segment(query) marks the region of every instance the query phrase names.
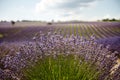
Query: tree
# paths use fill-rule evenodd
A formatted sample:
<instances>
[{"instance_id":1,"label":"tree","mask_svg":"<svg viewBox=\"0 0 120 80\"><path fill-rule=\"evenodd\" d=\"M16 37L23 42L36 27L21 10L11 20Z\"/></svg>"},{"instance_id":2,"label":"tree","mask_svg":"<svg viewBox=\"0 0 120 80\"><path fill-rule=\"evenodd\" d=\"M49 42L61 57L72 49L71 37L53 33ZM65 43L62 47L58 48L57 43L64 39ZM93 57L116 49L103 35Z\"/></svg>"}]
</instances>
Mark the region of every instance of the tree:
<instances>
[{"instance_id":1,"label":"tree","mask_svg":"<svg viewBox=\"0 0 120 80\"><path fill-rule=\"evenodd\" d=\"M11 24L14 25L15 23L15 21L11 21Z\"/></svg>"},{"instance_id":2,"label":"tree","mask_svg":"<svg viewBox=\"0 0 120 80\"><path fill-rule=\"evenodd\" d=\"M110 20L112 21L118 21L114 18L112 19Z\"/></svg>"}]
</instances>

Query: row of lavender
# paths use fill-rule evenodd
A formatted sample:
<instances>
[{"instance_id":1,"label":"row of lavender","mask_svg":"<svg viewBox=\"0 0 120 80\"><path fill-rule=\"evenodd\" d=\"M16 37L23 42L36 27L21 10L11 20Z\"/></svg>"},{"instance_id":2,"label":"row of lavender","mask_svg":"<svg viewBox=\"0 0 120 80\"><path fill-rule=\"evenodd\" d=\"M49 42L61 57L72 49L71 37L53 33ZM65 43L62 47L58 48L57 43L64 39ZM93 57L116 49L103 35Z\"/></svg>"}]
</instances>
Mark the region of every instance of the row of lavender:
<instances>
[{"instance_id":1,"label":"row of lavender","mask_svg":"<svg viewBox=\"0 0 120 80\"><path fill-rule=\"evenodd\" d=\"M94 34L95 35L97 39L101 39L106 38L115 37L120 35L120 24L116 23L112 24L114 23L103 24L91 23L88 24L84 23L79 23L77 24L65 24L59 27L55 26L57 27L56 32L60 30L61 30L62 34L65 36L67 34L71 34L83 36L89 38L90 36L90 35Z\"/></svg>"},{"instance_id":2,"label":"row of lavender","mask_svg":"<svg viewBox=\"0 0 120 80\"><path fill-rule=\"evenodd\" d=\"M94 41L96 40L94 35L92 36L87 40L86 38L78 36L79 35L74 36L74 34L70 35L66 35L66 37L65 37L60 33L62 32L56 33L49 32L45 34L45 33L40 32L34 37L33 38L34 42L30 42L26 43L21 46L17 47L13 47L4 43L0 46L1 47L0 54L1 54L0 59L0 78L4 80L7 79L19 79L23 76L21 72L22 69L38 61L39 59L44 57L45 56L52 55L55 57L58 55L63 54L66 56L70 54L74 54L76 56L84 58L85 61L90 61L94 64L92 65L96 65L97 69L102 72L99 77L99 80L103 80L107 79L118 80L120 79L120 73L119 75L120 70L120 66L115 69L114 67L118 58L114 55L119 53L116 52L112 53L108 50L109 48L109 46L106 47L101 44L98 44Z\"/></svg>"}]
</instances>

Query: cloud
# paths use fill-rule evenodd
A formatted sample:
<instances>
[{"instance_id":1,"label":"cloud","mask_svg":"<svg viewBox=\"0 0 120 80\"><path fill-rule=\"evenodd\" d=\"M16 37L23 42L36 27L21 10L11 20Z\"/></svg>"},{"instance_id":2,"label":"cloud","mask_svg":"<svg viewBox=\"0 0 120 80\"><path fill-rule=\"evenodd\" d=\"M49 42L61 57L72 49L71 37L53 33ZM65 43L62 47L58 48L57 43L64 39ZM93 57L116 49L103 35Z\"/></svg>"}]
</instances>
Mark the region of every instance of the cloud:
<instances>
[{"instance_id":1,"label":"cloud","mask_svg":"<svg viewBox=\"0 0 120 80\"><path fill-rule=\"evenodd\" d=\"M107 15L103 16L103 19L110 18L111 18L110 14L105 14Z\"/></svg>"},{"instance_id":2,"label":"cloud","mask_svg":"<svg viewBox=\"0 0 120 80\"><path fill-rule=\"evenodd\" d=\"M42 14L42 16L53 16L56 18L60 17L58 18L64 17L62 18L67 18L67 17L71 19L76 16L77 17L81 17L82 15L81 16L81 11L85 9L86 8L88 8L94 5L94 3L98 0L41 0L40 2L36 4L35 9L36 14Z\"/></svg>"},{"instance_id":3,"label":"cloud","mask_svg":"<svg viewBox=\"0 0 120 80\"><path fill-rule=\"evenodd\" d=\"M107 18L111 19L114 18L119 19L120 17L120 15L117 15L107 14L103 16L102 19L106 19Z\"/></svg>"},{"instance_id":4,"label":"cloud","mask_svg":"<svg viewBox=\"0 0 120 80\"><path fill-rule=\"evenodd\" d=\"M90 7L88 6L93 5L91 4L97 0L42 0L38 3L37 3L35 8L36 12L42 12L50 9L51 10L59 10L68 11L81 9L86 7Z\"/></svg>"}]
</instances>

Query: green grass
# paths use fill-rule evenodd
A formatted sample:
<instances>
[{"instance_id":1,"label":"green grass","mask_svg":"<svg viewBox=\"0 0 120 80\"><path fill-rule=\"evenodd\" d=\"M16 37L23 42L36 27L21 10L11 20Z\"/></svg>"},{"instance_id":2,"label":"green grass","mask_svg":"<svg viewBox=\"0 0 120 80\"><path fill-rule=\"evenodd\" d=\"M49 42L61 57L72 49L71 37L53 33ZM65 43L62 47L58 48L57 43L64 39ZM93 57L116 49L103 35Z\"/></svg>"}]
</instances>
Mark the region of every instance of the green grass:
<instances>
[{"instance_id":1,"label":"green grass","mask_svg":"<svg viewBox=\"0 0 120 80\"><path fill-rule=\"evenodd\" d=\"M92 63L88 62L85 62L85 61L81 59L76 56L76 58L74 55L70 55L66 56L64 55L60 55L55 57L51 56L47 56L41 59L36 63L35 64L35 65L29 67L23 70L24 75L25 75L23 79L24 80L24 79L27 80L97 80L99 73L100 72L96 71L96 67L90 64Z\"/></svg>"},{"instance_id":2,"label":"green grass","mask_svg":"<svg viewBox=\"0 0 120 80\"><path fill-rule=\"evenodd\" d=\"M0 34L0 38L3 38L3 34Z\"/></svg>"}]
</instances>

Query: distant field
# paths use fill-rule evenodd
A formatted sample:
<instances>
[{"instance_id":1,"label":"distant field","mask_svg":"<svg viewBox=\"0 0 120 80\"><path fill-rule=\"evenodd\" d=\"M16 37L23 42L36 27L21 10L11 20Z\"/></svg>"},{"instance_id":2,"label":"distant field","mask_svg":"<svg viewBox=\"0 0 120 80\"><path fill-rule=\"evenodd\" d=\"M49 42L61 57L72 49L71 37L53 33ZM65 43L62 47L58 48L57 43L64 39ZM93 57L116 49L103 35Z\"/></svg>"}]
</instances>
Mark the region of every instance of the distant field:
<instances>
[{"instance_id":1,"label":"distant field","mask_svg":"<svg viewBox=\"0 0 120 80\"><path fill-rule=\"evenodd\" d=\"M71 36L71 34L83 36L87 38L89 38L93 33L95 35L97 39L115 37L116 36L120 36L120 26L117 22L116 24L114 23L115 24L107 23L100 24L94 23L82 23L78 24L67 24L63 26L60 27L56 27L59 29L56 30L61 30L63 35L67 36L66 35L66 34L70 34Z\"/></svg>"},{"instance_id":2,"label":"distant field","mask_svg":"<svg viewBox=\"0 0 120 80\"><path fill-rule=\"evenodd\" d=\"M92 35L94 34L95 35L97 39L104 39L114 37L120 37L120 23L118 22L88 22L72 23L54 23L51 25L46 24L48 23L32 22L18 22L14 25L9 24L11 23L0 23L0 30L1 36L5 36L1 38L3 38L6 41L12 41L10 40L15 41L19 40L21 41L26 40L30 40L37 32L41 31L46 33L47 32L51 30L53 31L51 32L60 32L61 30L61 34L65 36L68 34L71 35L71 34L83 36L87 38L88 38Z\"/></svg>"}]
</instances>

